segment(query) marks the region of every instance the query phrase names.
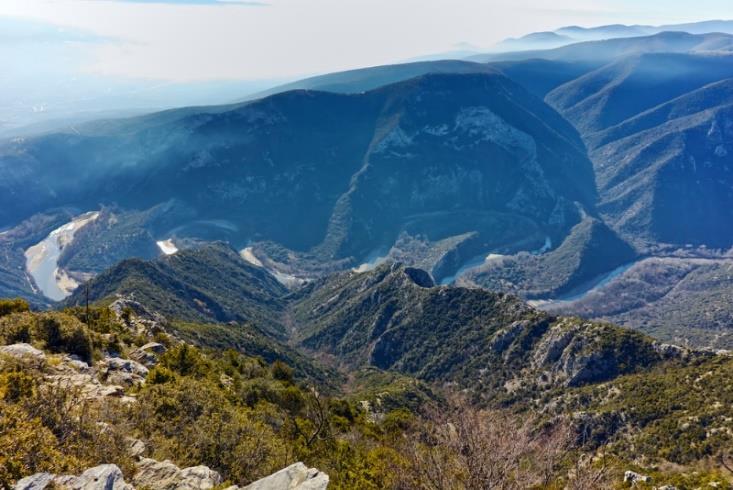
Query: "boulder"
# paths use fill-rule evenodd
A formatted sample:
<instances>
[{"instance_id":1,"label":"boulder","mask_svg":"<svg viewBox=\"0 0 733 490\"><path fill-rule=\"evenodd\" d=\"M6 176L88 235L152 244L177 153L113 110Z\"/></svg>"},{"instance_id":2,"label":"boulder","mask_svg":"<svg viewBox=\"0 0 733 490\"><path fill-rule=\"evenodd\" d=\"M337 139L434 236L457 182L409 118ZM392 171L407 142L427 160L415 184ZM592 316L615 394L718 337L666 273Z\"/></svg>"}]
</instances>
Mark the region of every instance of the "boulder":
<instances>
[{"instance_id":1,"label":"boulder","mask_svg":"<svg viewBox=\"0 0 733 490\"><path fill-rule=\"evenodd\" d=\"M637 473L633 471L627 470L624 474L624 482L629 483L633 485L637 483L647 483L651 482L652 478L648 476Z\"/></svg>"},{"instance_id":2,"label":"boulder","mask_svg":"<svg viewBox=\"0 0 733 490\"><path fill-rule=\"evenodd\" d=\"M125 386L132 386L143 383L148 373L148 368L136 361L129 359L125 359L114 357L109 357L100 361L98 368L102 376L108 383Z\"/></svg>"},{"instance_id":3,"label":"boulder","mask_svg":"<svg viewBox=\"0 0 733 490\"><path fill-rule=\"evenodd\" d=\"M17 482L14 488L16 490L38 490L56 488L62 488L70 490L134 490L133 487L125 482L122 472L116 465L110 464L105 464L87 470L79 476L64 475L60 476L56 476L49 473L39 473L25 478Z\"/></svg>"},{"instance_id":4,"label":"boulder","mask_svg":"<svg viewBox=\"0 0 733 490\"><path fill-rule=\"evenodd\" d=\"M329 476L314 468L309 468L300 461L279 471L267 477L263 478L244 487L242 490L325 490L329 482Z\"/></svg>"},{"instance_id":5,"label":"boulder","mask_svg":"<svg viewBox=\"0 0 733 490\"><path fill-rule=\"evenodd\" d=\"M31 358L41 360L46 358L45 353L29 344L25 343L17 343L12 345L0 346L0 353L9 356L17 358Z\"/></svg>"},{"instance_id":6,"label":"boulder","mask_svg":"<svg viewBox=\"0 0 733 490\"><path fill-rule=\"evenodd\" d=\"M64 362L75 371L83 373L88 373L92 372L91 366L86 362L79 359L75 356L68 356L64 358Z\"/></svg>"},{"instance_id":7,"label":"boulder","mask_svg":"<svg viewBox=\"0 0 733 490\"><path fill-rule=\"evenodd\" d=\"M145 443L141 440L131 437L126 437L125 441L128 445L128 453L131 457L136 458L142 458L146 451L147 447Z\"/></svg>"},{"instance_id":8,"label":"boulder","mask_svg":"<svg viewBox=\"0 0 733 490\"><path fill-rule=\"evenodd\" d=\"M49 473L36 473L36 474L26 477L18 481L13 488L16 490L39 490L46 489L52 482L56 475Z\"/></svg>"},{"instance_id":9,"label":"boulder","mask_svg":"<svg viewBox=\"0 0 733 490\"><path fill-rule=\"evenodd\" d=\"M65 481L60 481L63 477L58 477L53 481L58 485L62 485L66 486L71 490L134 490L133 487L125 482L121 470L115 464L105 464L87 470L78 477L72 477Z\"/></svg>"},{"instance_id":10,"label":"boulder","mask_svg":"<svg viewBox=\"0 0 733 490\"><path fill-rule=\"evenodd\" d=\"M188 488L195 489L208 489L220 484L222 480L221 476L216 471L212 470L206 466L200 465L181 469L179 476L181 484L175 488L180 489L184 489Z\"/></svg>"},{"instance_id":11,"label":"boulder","mask_svg":"<svg viewBox=\"0 0 733 490\"><path fill-rule=\"evenodd\" d=\"M150 342L132 352L129 357L149 368L155 366L158 362L159 356L166 352L166 347L162 344L155 342Z\"/></svg>"},{"instance_id":12,"label":"boulder","mask_svg":"<svg viewBox=\"0 0 733 490\"><path fill-rule=\"evenodd\" d=\"M169 461L160 462L149 458L143 458L137 465L138 470L133 479L134 484L139 487L163 490L205 490L210 489L222 483L222 478L218 473L205 466L199 466L181 469Z\"/></svg>"}]
</instances>

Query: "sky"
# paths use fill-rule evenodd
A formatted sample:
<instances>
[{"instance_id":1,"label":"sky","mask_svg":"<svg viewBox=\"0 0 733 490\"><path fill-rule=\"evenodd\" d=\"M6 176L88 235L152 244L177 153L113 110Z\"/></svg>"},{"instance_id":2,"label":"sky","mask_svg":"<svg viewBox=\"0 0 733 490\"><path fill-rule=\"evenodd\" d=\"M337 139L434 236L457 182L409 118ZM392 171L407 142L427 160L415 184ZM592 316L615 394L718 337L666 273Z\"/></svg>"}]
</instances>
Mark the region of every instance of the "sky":
<instances>
[{"instance_id":1,"label":"sky","mask_svg":"<svg viewBox=\"0 0 733 490\"><path fill-rule=\"evenodd\" d=\"M419 56L469 46L485 50L504 38L573 24L587 26L615 23L663 24L733 17L729 0L543 0L273 0L251 1L225 0L0 0L0 47L20 46L30 54L22 60L29 65L49 62L45 57L36 55L41 44L47 48L53 63L65 63L88 75L184 82L287 79L319 73L397 62ZM31 32L9 28L11 20L32 27ZM29 39L36 44L36 51L28 48Z\"/></svg>"}]
</instances>

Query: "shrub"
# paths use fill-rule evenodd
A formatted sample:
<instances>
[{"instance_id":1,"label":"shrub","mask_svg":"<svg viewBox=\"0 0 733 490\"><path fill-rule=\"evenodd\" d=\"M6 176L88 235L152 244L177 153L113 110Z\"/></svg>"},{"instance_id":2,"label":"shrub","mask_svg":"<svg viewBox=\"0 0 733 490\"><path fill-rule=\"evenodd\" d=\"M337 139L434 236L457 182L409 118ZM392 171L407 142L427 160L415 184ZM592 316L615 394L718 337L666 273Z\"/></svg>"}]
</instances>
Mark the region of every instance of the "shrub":
<instances>
[{"instance_id":1,"label":"shrub","mask_svg":"<svg viewBox=\"0 0 733 490\"><path fill-rule=\"evenodd\" d=\"M55 471L64 457L57 447L57 441L52 432L42 424L39 418L28 419L27 415L20 407L0 402L0 488L12 488L13 482L22 477L41 471Z\"/></svg>"},{"instance_id":2,"label":"shrub","mask_svg":"<svg viewBox=\"0 0 733 490\"><path fill-rule=\"evenodd\" d=\"M2 317L14 313L19 313L26 312L30 310L28 302L19 298L14 299L0 299L0 317Z\"/></svg>"},{"instance_id":3,"label":"shrub","mask_svg":"<svg viewBox=\"0 0 733 490\"><path fill-rule=\"evenodd\" d=\"M34 314L27 312L22 312L0 317L0 344L10 344L20 342L27 342L55 353L65 353L77 355L87 362L91 362L94 352L92 337L93 333L87 327L74 317L63 313L52 313Z\"/></svg>"},{"instance_id":4,"label":"shrub","mask_svg":"<svg viewBox=\"0 0 733 490\"><path fill-rule=\"evenodd\" d=\"M183 376L204 377L212 371L212 367L209 361L196 349L183 342L164 354L161 359L161 365L162 365Z\"/></svg>"},{"instance_id":5,"label":"shrub","mask_svg":"<svg viewBox=\"0 0 733 490\"><path fill-rule=\"evenodd\" d=\"M34 392L36 381L31 374L21 371L11 371L0 375L0 399L12 403L17 402L22 399L32 396Z\"/></svg>"},{"instance_id":6,"label":"shrub","mask_svg":"<svg viewBox=\"0 0 733 490\"><path fill-rule=\"evenodd\" d=\"M148 375L146 379L147 383L154 384L162 384L167 383L175 379L175 374L171 370L161 366L157 366L149 371Z\"/></svg>"},{"instance_id":7,"label":"shrub","mask_svg":"<svg viewBox=\"0 0 733 490\"><path fill-rule=\"evenodd\" d=\"M93 355L92 341L84 325L70 317L66 317L47 315L40 316L36 323L36 332L35 336L44 342L47 349L53 352L63 352L79 356L83 360L87 362L91 362Z\"/></svg>"},{"instance_id":8,"label":"shrub","mask_svg":"<svg viewBox=\"0 0 733 490\"><path fill-rule=\"evenodd\" d=\"M287 382L292 382L294 373L293 369L286 364L281 361L277 360L272 364L271 370L273 378L280 381Z\"/></svg>"}]
</instances>

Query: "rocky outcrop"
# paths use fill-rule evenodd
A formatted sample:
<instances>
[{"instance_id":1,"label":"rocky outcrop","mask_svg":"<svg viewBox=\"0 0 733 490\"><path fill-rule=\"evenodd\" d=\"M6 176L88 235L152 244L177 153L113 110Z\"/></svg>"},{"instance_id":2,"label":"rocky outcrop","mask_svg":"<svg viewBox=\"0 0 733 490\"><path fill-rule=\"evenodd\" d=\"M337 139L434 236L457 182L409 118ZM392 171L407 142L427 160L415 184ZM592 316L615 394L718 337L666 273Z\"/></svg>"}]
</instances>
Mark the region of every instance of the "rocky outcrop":
<instances>
[{"instance_id":1,"label":"rocky outcrop","mask_svg":"<svg viewBox=\"0 0 733 490\"><path fill-rule=\"evenodd\" d=\"M573 339L576 333L580 330L579 326L568 322L568 324L561 323L552 327L538 345L533 356L533 364L537 367L550 365L559 361L568 346Z\"/></svg>"},{"instance_id":2,"label":"rocky outcrop","mask_svg":"<svg viewBox=\"0 0 733 490\"><path fill-rule=\"evenodd\" d=\"M430 288L436 286L432 278L429 273L421 269L410 267L406 267L404 270L404 274L417 285L424 288Z\"/></svg>"},{"instance_id":3,"label":"rocky outcrop","mask_svg":"<svg viewBox=\"0 0 733 490\"><path fill-rule=\"evenodd\" d=\"M90 400L108 397L114 397L119 398L124 401L129 401L133 398L125 396L124 388L120 385L106 384L101 383L93 374L87 373L63 373L46 376L49 385L66 389L75 390L79 397Z\"/></svg>"},{"instance_id":4,"label":"rocky outcrop","mask_svg":"<svg viewBox=\"0 0 733 490\"><path fill-rule=\"evenodd\" d=\"M143 457L137 465L138 470L133 479L134 484L141 488L154 488L160 490L209 490L222 483L222 477L216 472L205 466L198 466L181 469L169 461L161 462Z\"/></svg>"},{"instance_id":5,"label":"rocky outcrop","mask_svg":"<svg viewBox=\"0 0 733 490\"><path fill-rule=\"evenodd\" d=\"M55 475L48 473L36 473L36 474L29 476L18 481L14 487L14 490L41 490L47 488L53 482Z\"/></svg>"},{"instance_id":6,"label":"rocky outcrop","mask_svg":"<svg viewBox=\"0 0 733 490\"><path fill-rule=\"evenodd\" d=\"M198 466L181 469L169 461L161 462L146 458L142 458L137 465L137 471L133 479L134 486L126 482L120 469L115 464L106 464L91 468L78 476L68 475L55 475L48 473L38 473L19 480L13 488L17 490L42 490L46 489L85 490L127 490L144 489L167 490L209 490L222 483L222 478L218 473L205 466ZM265 487L269 488L279 488L318 489L326 487L289 487ZM136 444L141 442L135 440L130 449L135 449Z\"/></svg>"},{"instance_id":7,"label":"rocky outcrop","mask_svg":"<svg viewBox=\"0 0 733 490\"><path fill-rule=\"evenodd\" d=\"M98 366L99 372L103 379L110 384L126 386L130 387L136 385L143 384L148 373L148 368L141 364L133 360L114 357L109 357L101 360Z\"/></svg>"},{"instance_id":8,"label":"rocky outcrop","mask_svg":"<svg viewBox=\"0 0 733 490\"><path fill-rule=\"evenodd\" d=\"M132 457L136 459L142 458L147 450L147 446L144 441L131 437L126 437L125 440L128 445L128 454Z\"/></svg>"},{"instance_id":9,"label":"rocky outcrop","mask_svg":"<svg viewBox=\"0 0 733 490\"><path fill-rule=\"evenodd\" d=\"M652 481L651 477L637 473L629 470L624 473L624 482L634 485L638 483L648 483Z\"/></svg>"},{"instance_id":10,"label":"rocky outcrop","mask_svg":"<svg viewBox=\"0 0 733 490\"><path fill-rule=\"evenodd\" d=\"M129 297L120 297L110 304L109 308L114 313L118 320L131 329L134 333L147 335L151 336L158 332L163 331L167 321L164 316L156 312L152 312L142 304Z\"/></svg>"},{"instance_id":11,"label":"rocky outcrop","mask_svg":"<svg viewBox=\"0 0 733 490\"><path fill-rule=\"evenodd\" d=\"M30 358L42 360L46 357L43 351L35 348L31 345L26 343L19 343L15 344L0 347L0 354L17 358Z\"/></svg>"},{"instance_id":12,"label":"rocky outcrop","mask_svg":"<svg viewBox=\"0 0 733 490\"><path fill-rule=\"evenodd\" d=\"M301 462L298 462L256 482L244 487L231 487L226 490L325 490L329 482L329 476L314 468L309 468Z\"/></svg>"},{"instance_id":13,"label":"rocky outcrop","mask_svg":"<svg viewBox=\"0 0 733 490\"><path fill-rule=\"evenodd\" d=\"M494 353L499 354L505 351L521 333L526 328L529 326L529 322L525 321L516 321L507 327L500 330L494 335L489 344L490 348Z\"/></svg>"},{"instance_id":14,"label":"rocky outcrop","mask_svg":"<svg viewBox=\"0 0 733 490\"><path fill-rule=\"evenodd\" d=\"M222 484L222 477L215 471L205 466L190 467L182 469L169 461L161 462L143 457L137 464L137 471L133 479L134 486L126 482L120 469L115 464L106 464L91 468L78 476L68 475L56 475L49 473L38 473L19 480L13 488L15 490L48 490L61 488L67 490L127 490L144 489L167 490L210 490ZM329 482L329 476L314 468L310 468L299 462L244 487L232 486L226 490L326 490Z\"/></svg>"},{"instance_id":15,"label":"rocky outcrop","mask_svg":"<svg viewBox=\"0 0 733 490\"><path fill-rule=\"evenodd\" d=\"M158 362L159 356L166 352L167 348L162 344L155 342L150 342L130 353L129 357L149 368L155 366Z\"/></svg>"},{"instance_id":16,"label":"rocky outcrop","mask_svg":"<svg viewBox=\"0 0 733 490\"><path fill-rule=\"evenodd\" d=\"M680 359L688 357L691 354L689 349L679 346L671 344L655 342L654 341L653 346L654 350L661 356L666 359Z\"/></svg>"},{"instance_id":17,"label":"rocky outcrop","mask_svg":"<svg viewBox=\"0 0 733 490\"><path fill-rule=\"evenodd\" d=\"M608 380L620 374L632 371L640 367L660 362L663 358L648 339L640 335L619 329L608 324L592 323L579 323L571 318L566 318L559 321L547 331L534 350L532 357L532 366L540 375L543 383L571 387Z\"/></svg>"},{"instance_id":18,"label":"rocky outcrop","mask_svg":"<svg viewBox=\"0 0 733 490\"><path fill-rule=\"evenodd\" d=\"M57 488L72 490L134 490L134 487L125 482L122 472L116 465L110 464L105 464L87 470L79 476L65 475L58 476L48 473L39 473L25 478L17 482L14 488L16 490L39 490Z\"/></svg>"}]
</instances>

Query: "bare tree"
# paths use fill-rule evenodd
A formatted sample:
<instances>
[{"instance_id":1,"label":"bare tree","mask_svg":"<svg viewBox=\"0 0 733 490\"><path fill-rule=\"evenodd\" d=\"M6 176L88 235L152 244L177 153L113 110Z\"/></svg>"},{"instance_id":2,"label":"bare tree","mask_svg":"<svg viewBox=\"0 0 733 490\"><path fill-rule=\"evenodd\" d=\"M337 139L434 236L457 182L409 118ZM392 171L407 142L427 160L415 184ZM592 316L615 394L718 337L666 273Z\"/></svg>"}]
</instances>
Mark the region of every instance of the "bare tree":
<instances>
[{"instance_id":1,"label":"bare tree","mask_svg":"<svg viewBox=\"0 0 733 490\"><path fill-rule=\"evenodd\" d=\"M595 462L593 456L577 457L574 466L568 476L568 482L566 486L566 490L588 490L602 488L611 488L610 475L606 464L605 457L601 457L599 461Z\"/></svg>"},{"instance_id":2,"label":"bare tree","mask_svg":"<svg viewBox=\"0 0 733 490\"><path fill-rule=\"evenodd\" d=\"M549 484L558 474L561 462L568 456L573 444L574 436L568 424L559 421L551 424L541 425L535 417L523 418L500 411L484 411L476 409L464 401L456 401L451 410L445 411L432 410L416 439L406 442L404 452L411 470L403 478L400 488L419 488L427 490L444 490L460 488L471 490L497 489L502 490L524 489Z\"/></svg>"},{"instance_id":3,"label":"bare tree","mask_svg":"<svg viewBox=\"0 0 733 490\"><path fill-rule=\"evenodd\" d=\"M307 447L309 447L318 439L326 435L328 427L328 417L321 397L315 387L311 387L305 409L307 419L311 421L314 427L306 434L298 423L297 418L294 414L292 420L296 433L303 437Z\"/></svg>"}]
</instances>

